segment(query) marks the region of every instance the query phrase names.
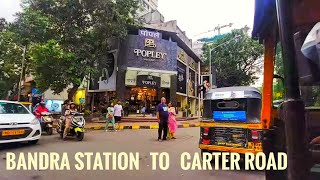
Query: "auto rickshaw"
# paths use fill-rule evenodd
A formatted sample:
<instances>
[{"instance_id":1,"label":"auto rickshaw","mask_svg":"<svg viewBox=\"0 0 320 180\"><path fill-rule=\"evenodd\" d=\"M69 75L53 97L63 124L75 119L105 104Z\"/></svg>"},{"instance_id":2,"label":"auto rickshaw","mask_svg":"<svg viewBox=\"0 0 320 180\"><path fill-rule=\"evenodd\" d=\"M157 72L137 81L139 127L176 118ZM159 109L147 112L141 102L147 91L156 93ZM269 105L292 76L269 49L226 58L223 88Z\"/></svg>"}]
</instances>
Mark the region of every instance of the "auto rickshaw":
<instances>
[{"instance_id":1,"label":"auto rickshaw","mask_svg":"<svg viewBox=\"0 0 320 180\"><path fill-rule=\"evenodd\" d=\"M199 147L202 153L207 152L236 152L242 154L250 152L255 154L262 151L262 129L260 116L261 110L261 93L257 88L251 87L228 87L224 88L211 89L205 94L204 101L204 112L202 120L200 124L200 134Z\"/></svg>"},{"instance_id":2,"label":"auto rickshaw","mask_svg":"<svg viewBox=\"0 0 320 180\"><path fill-rule=\"evenodd\" d=\"M288 157L288 169L285 171L266 171L266 180L275 180L282 179L297 180L320 179L315 169L315 164L320 163L320 152L316 145L310 145L310 141L315 137L320 135L320 123L319 108L317 109L306 107L307 102L302 95L305 87L315 86L319 86L320 78L320 69L318 65L312 62L302 54L301 48L308 34L315 24L320 21L320 0L255 0L255 11L254 26L252 34L253 38L258 40L265 45L264 62L264 79L263 86L261 119L263 131L263 151L267 154L271 152L275 153L280 152L286 152ZM272 84L274 76L275 56L276 45L281 42L283 58L285 94L282 102L276 106L272 106Z\"/></svg>"}]
</instances>

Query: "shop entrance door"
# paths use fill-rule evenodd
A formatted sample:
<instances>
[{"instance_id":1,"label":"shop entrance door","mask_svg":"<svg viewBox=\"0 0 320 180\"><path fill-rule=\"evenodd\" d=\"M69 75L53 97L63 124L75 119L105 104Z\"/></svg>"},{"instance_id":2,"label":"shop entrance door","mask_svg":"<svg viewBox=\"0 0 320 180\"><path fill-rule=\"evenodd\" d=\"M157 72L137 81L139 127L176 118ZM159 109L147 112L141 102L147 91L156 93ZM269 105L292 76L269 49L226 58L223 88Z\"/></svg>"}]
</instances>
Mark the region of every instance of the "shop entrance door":
<instances>
[{"instance_id":1,"label":"shop entrance door","mask_svg":"<svg viewBox=\"0 0 320 180\"><path fill-rule=\"evenodd\" d=\"M157 88L139 87L131 87L133 88L129 88L130 96L129 100L130 106L129 111L129 115L143 115L154 114L155 108L155 106L158 102L158 98L157 96L158 92ZM144 110L144 114L142 111L143 107L145 107Z\"/></svg>"}]
</instances>

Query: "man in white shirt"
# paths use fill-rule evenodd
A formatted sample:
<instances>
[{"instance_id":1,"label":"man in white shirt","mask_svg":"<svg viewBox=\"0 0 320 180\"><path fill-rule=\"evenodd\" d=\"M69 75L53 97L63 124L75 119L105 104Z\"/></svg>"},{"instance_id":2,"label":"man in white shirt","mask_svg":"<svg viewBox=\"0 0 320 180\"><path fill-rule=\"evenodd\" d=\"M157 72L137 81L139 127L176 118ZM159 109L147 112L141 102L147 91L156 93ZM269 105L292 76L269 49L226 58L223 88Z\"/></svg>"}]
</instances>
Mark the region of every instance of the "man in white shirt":
<instances>
[{"instance_id":1,"label":"man in white shirt","mask_svg":"<svg viewBox=\"0 0 320 180\"><path fill-rule=\"evenodd\" d=\"M121 118L123 110L122 105L120 105L120 101L119 103L118 101L114 107L114 116L116 124L117 122L121 121Z\"/></svg>"}]
</instances>

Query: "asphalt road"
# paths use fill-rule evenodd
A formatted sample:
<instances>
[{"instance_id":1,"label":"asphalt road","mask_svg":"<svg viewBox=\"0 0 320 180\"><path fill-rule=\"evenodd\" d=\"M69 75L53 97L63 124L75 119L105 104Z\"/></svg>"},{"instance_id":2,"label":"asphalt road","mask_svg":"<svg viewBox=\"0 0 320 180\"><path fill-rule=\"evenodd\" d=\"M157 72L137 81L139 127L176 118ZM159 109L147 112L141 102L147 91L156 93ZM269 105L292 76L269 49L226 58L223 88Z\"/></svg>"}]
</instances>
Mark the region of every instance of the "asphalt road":
<instances>
[{"instance_id":1,"label":"asphalt road","mask_svg":"<svg viewBox=\"0 0 320 180\"><path fill-rule=\"evenodd\" d=\"M93 131L85 133L85 139L81 142L76 142L73 138L66 141L62 141L57 134L50 136L43 136L37 145L10 145L0 151L0 180L79 180L90 179L94 180L111 179L118 180L128 178L131 180L137 180L143 178L158 180L162 180L167 178L180 179L195 179L199 180L206 179L217 179L225 180L232 179L255 180L264 179L263 172L239 170L239 171L205 170L191 170L185 171L181 169L180 157L182 152L188 152L192 154L199 152L198 145L198 140L199 128L188 128L184 129L179 129L176 135L177 139L168 141L160 142L156 141L157 130L125 130L118 132L113 132ZM91 170L93 171L83 170L79 171L74 169L74 164L77 164L74 155L78 152L128 152L139 153L139 170L124 170ZM6 171L6 152L12 152L16 154L20 152L56 152L62 155L63 152L67 152L70 162L71 170L65 170L61 171L53 170L40 170L20 171L16 170ZM170 165L169 169L164 171L160 170L151 170L152 162L150 152L167 152L170 157Z\"/></svg>"}]
</instances>

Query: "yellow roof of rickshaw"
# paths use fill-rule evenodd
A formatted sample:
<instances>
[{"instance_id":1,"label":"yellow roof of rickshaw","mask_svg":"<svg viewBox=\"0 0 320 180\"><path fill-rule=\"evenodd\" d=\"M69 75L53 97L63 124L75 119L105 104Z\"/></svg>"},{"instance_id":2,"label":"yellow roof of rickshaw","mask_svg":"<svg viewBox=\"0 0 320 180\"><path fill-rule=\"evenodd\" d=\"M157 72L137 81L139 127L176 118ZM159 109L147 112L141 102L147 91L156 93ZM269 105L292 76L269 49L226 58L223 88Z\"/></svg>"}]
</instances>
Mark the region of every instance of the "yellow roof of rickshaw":
<instances>
[{"instance_id":1,"label":"yellow roof of rickshaw","mask_svg":"<svg viewBox=\"0 0 320 180\"><path fill-rule=\"evenodd\" d=\"M33 103L29 102L18 102L24 105L31 105Z\"/></svg>"}]
</instances>

